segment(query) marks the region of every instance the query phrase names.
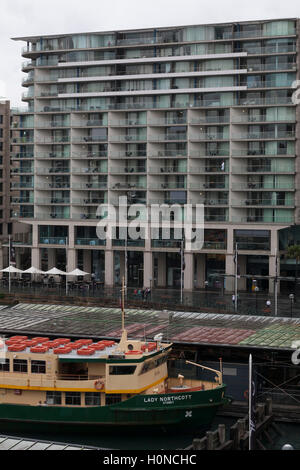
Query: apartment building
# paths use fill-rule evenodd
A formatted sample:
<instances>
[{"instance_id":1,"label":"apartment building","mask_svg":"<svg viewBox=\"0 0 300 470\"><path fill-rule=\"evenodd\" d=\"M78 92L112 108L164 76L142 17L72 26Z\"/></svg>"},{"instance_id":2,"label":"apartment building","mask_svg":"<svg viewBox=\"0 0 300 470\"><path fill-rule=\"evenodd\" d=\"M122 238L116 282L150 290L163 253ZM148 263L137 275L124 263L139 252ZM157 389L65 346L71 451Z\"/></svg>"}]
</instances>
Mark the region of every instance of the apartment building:
<instances>
[{"instance_id":1,"label":"apartment building","mask_svg":"<svg viewBox=\"0 0 300 470\"><path fill-rule=\"evenodd\" d=\"M10 172L10 102L7 100L1 100L0 103L0 241L1 245L0 254L0 264L3 259L2 245L6 240L11 230L10 219L10 188L9 184Z\"/></svg>"},{"instance_id":2,"label":"apartment building","mask_svg":"<svg viewBox=\"0 0 300 470\"><path fill-rule=\"evenodd\" d=\"M77 267L94 274L109 287L118 284L126 271L129 286L180 286L181 240L174 239L172 230L167 241L160 233L157 239L98 239L96 226L102 216L96 211L102 202L117 205L120 196L126 196L129 204L204 204L204 245L198 252L185 250L184 288L188 290L217 283L217 274L225 274L225 290L233 290L234 252L238 246L239 289L248 289L250 280L242 275L267 276L259 282L262 289L273 290L273 280L266 277L275 275L280 231L299 223L299 106L294 98L293 84L299 77L299 19L291 19L117 31L14 38L26 43L21 55L27 60L23 63L26 110L14 111L15 123L12 129L12 160L17 178L11 186L19 195L13 202L14 219L26 224L32 229L31 263L42 269L54 267L71 270Z\"/></svg>"}]
</instances>

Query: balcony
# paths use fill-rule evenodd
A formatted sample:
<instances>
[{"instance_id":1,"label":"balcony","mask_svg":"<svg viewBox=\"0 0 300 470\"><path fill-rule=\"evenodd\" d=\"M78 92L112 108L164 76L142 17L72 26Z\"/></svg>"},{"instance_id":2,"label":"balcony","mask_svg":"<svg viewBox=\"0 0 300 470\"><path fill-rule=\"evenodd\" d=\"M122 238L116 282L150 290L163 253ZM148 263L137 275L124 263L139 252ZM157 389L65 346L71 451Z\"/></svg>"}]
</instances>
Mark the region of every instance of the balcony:
<instances>
[{"instance_id":1,"label":"balcony","mask_svg":"<svg viewBox=\"0 0 300 470\"><path fill-rule=\"evenodd\" d=\"M181 240L152 240L151 243L152 248L170 248L177 249L177 250L181 248Z\"/></svg>"},{"instance_id":2,"label":"balcony","mask_svg":"<svg viewBox=\"0 0 300 470\"><path fill-rule=\"evenodd\" d=\"M274 130L273 132L257 132L253 133L250 132L245 134L235 135L232 136L232 140L247 140L266 139L273 139L271 140L278 139L294 139L295 137L295 131L281 131L277 132L277 134Z\"/></svg>"},{"instance_id":3,"label":"balcony","mask_svg":"<svg viewBox=\"0 0 300 470\"><path fill-rule=\"evenodd\" d=\"M144 247L145 245L145 240L143 239L139 239L135 240L127 239L127 247ZM113 239L112 243L112 247L113 246L125 247L125 240L119 239Z\"/></svg>"},{"instance_id":4,"label":"balcony","mask_svg":"<svg viewBox=\"0 0 300 470\"><path fill-rule=\"evenodd\" d=\"M288 182L277 182L275 181L271 183L262 182L258 181L252 181L254 182L234 183L232 185L232 190L243 190L241 191L255 190L259 189L260 190L268 190L272 189L276 190L277 189L294 191L295 187L294 181Z\"/></svg>"},{"instance_id":5,"label":"balcony","mask_svg":"<svg viewBox=\"0 0 300 470\"><path fill-rule=\"evenodd\" d=\"M39 244L43 244L60 245L67 245L67 241L68 241L67 237L40 237L39 240Z\"/></svg>"},{"instance_id":6,"label":"balcony","mask_svg":"<svg viewBox=\"0 0 300 470\"><path fill-rule=\"evenodd\" d=\"M72 155L72 159L79 159L81 160L97 158L108 158L108 154L107 151L94 152L90 152L86 151L86 152L77 153L73 153Z\"/></svg>"},{"instance_id":7,"label":"balcony","mask_svg":"<svg viewBox=\"0 0 300 470\"><path fill-rule=\"evenodd\" d=\"M190 183L189 185L189 189L192 190L214 189L218 189L216 190L223 189L228 189L228 182L212 182L202 183L198 182L200 183Z\"/></svg>"},{"instance_id":8,"label":"balcony","mask_svg":"<svg viewBox=\"0 0 300 470\"><path fill-rule=\"evenodd\" d=\"M85 199L72 199L72 205L84 206L87 205L92 205L107 204L107 201L103 198L87 198Z\"/></svg>"},{"instance_id":9,"label":"balcony","mask_svg":"<svg viewBox=\"0 0 300 470\"><path fill-rule=\"evenodd\" d=\"M30 159L34 159L34 154L31 152L23 152L21 153L12 153L11 155L11 159L13 160Z\"/></svg>"},{"instance_id":10,"label":"balcony","mask_svg":"<svg viewBox=\"0 0 300 470\"><path fill-rule=\"evenodd\" d=\"M144 167L134 167L128 166L130 167L115 167L110 169L109 173L112 174L121 174L142 173L146 173L146 168Z\"/></svg>"},{"instance_id":11,"label":"balcony","mask_svg":"<svg viewBox=\"0 0 300 470\"><path fill-rule=\"evenodd\" d=\"M173 182L155 183L149 183L149 189L152 190L159 190L178 189L186 189L186 182L184 181L182 182Z\"/></svg>"},{"instance_id":12,"label":"balcony","mask_svg":"<svg viewBox=\"0 0 300 470\"><path fill-rule=\"evenodd\" d=\"M110 142L114 143L125 142L133 142L137 141L138 142L147 140L147 136L146 135L142 135L137 134L133 135L125 135L111 136L110 138Z\"/></svg>"},{"instance_id":13,"label":"balcony","mask_svg":"<svg viewBox=\"0 0 300 470\"><path fill-rule=\"evenodd\" d=\"M98 238L76 238L75 241L75 245L94 246L105 246L106 244L106 240L102 240Z\"/></svg>"},{"instance_id":14,"label":"balcony","mask_svg":"<svg viewBox=\"0 0 300 470\"><path fill-rule=\"evenodd\" d=\"M73 137L72 139L72 143L76 144L89 143L103 142L107 142L108 138L107 136L83 136L79 137Z\"/></svg>"},{"instance_id":15,"label":"balcony","mask_svg":"<svg viewBox=\"0 0 300 470\"><path fill-rule=\"evenodd\" d=\"M95 182L93 183L72 183L72 189L76 190L80 190L97 189L107 189L107 183L99 182Z\"/></svg>"},{"instance_id":16,"label":"balcony","mask_svg":"<svg viewBox=\"0 0 300 470\"><path fill-rule=\"evenodd\" d=\"M173 141L186 141L187 139L187 133L177 133L173 134L171 134L152 136L147 139L151 142Z\"/></svg>"},{"instance_id":17,"label":"balcony","mask_svg":"<svg viewBox=\"0 0 300 470\"><path fill-rule=\"evenodd\" d=\"M119 183L112 184L110 187L111 190L115 190L134 189L147 189L147 185L146 183L132 182L126 182L122 183L118 182Z\"/></svg>"},{"instance_id":18,"label":"balcony","mask_svg":"<svg viewBox=\"0 0 300 470\"><path fill-rule=\"evenodd\" d=\"M64 204L70 204L70 198L43 198L45 199L38 198L35 202L36 205L45 205Z\"/></svg>"},{"instance_id":19,"label":"balcony","mask_svg":"<svg viewBox=\"0 0 300 470\"><path fill-rule=\"evenodd\" d=\"M289 201L284 198L278 198L274 200L273 200L269 198L266 198L262 199L250 199L238 201L232 201L232 206L240 207L251 206L277 206L294 207L294 200Z\"/></svg>"},{"instance_id":20,"label":"balcony","mask_svg":"<svg viewBox=\"0 0 300 470\"><path fill-rule=\"evenodd\" d=\"M188 137L191 142L196 142L200 140L203 141L209 141L224 140L228 140L230 139L229 135L228 135L221 133L209 134L203 133L199 133L199 134Z\"/></svg>"}]
</instances>

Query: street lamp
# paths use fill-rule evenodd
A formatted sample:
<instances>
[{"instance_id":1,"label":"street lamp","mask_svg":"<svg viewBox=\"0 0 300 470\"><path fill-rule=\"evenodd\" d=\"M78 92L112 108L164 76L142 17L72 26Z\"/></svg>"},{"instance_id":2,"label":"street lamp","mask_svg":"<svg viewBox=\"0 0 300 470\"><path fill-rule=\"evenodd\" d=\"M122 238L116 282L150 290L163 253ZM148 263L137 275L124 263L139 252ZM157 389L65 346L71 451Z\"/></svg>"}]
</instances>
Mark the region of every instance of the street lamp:
<instances>
[{"instance_id":1,"label":"street lamp","mask_svg":"<svg viewBox=\"0 0 300 470\"><path fill-rule=\"evenodd\" d=\"M255 289L256 299L256 316L257 314L257 294L259 291L259 287L257 286L255 286L254 291Z\"/></svg>"},{"instance_id":2,"label":"street lamp","mask_svg":"<svg viewBox=\"0 0 300 470\"><path fill-rule=\"evenodd\" d=\"M291 314L291 318L293 313L292 311L294 300L294 294L290 293L292 294L289 294L290 304Z\"/></svg>"}]
</instances>

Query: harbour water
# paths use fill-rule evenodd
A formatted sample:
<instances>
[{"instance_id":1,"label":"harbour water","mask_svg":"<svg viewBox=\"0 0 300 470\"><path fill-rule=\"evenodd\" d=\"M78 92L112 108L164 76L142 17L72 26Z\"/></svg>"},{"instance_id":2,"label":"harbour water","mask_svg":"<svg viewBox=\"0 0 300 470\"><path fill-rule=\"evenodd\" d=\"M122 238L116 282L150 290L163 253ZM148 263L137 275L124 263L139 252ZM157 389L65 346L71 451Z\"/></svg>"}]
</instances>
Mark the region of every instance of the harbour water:
<instances>
[{"instance_id":1,"label":"harbour water","mask_svg":"<svg viewBox=\"0 0 300 470\"><path fill-rule=\"evenodd\" d=\"M97 435L82 434L43 433L37 433L33 431L24 433L18 430L17 426L14 427L0 426L0 433L23 438L30 438L38 440L86 445L103 449L116 450L167 450L186 449L192 442L194 436L191 434L181 435L180 432L170 435L166 434L157 436L153 435L142 435L128 436L125 432L121 434L114 434L109 436L105 434ZM280 450L284 444L291 444L295 450L300 450L300 424L285 423L281 422L277 424L282 434L281 436L272 436L274 440L272 445L265 441L264 443L267 450ZM219 424L225 424L228 438L230 427L236 422L236 418L224 417L219 416L214 421L211 429L216 430Z\"/></svg>"}]
</instances>

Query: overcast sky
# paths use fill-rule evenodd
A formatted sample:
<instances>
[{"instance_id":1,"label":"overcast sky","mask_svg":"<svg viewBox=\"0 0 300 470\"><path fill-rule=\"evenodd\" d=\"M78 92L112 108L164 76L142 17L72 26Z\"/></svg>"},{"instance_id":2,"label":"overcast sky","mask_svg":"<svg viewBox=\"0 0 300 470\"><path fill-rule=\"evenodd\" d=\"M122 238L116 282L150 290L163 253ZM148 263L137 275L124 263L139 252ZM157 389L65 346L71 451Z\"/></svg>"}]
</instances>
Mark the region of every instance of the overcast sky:
<instances>
[{"instance_id":1,"label":"overcast sky","mask_svg":"<svg viewBox=\"0 0 300 470\"><path fill-rule=\"evenodd\" d=\"M300 17L300 4L299 0L177 0L6 0L0 0L0 55L1 59L0 74L0 96L4 96L11 101L12 106L22 106L21 95L26 89L21 87L21 80L25 76L21 71L21 63L27 59L21 58L21 49L26 43L12 41L11 37L20 37L32 35L46 35L60 33L68 33L127 29L131 29L224 22L295 17Z\"/></svg>"}]
</instances>

